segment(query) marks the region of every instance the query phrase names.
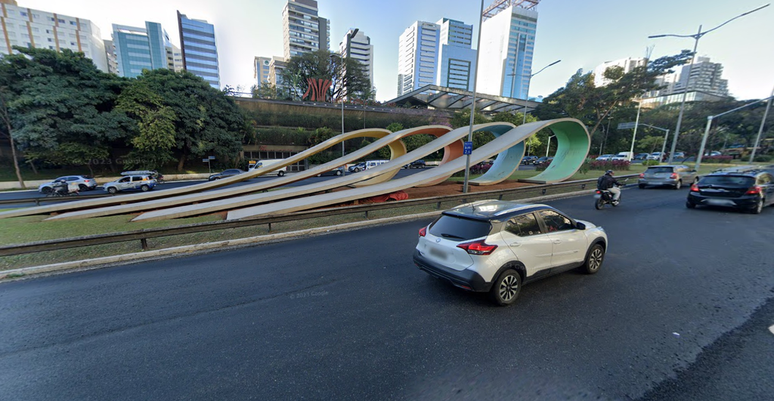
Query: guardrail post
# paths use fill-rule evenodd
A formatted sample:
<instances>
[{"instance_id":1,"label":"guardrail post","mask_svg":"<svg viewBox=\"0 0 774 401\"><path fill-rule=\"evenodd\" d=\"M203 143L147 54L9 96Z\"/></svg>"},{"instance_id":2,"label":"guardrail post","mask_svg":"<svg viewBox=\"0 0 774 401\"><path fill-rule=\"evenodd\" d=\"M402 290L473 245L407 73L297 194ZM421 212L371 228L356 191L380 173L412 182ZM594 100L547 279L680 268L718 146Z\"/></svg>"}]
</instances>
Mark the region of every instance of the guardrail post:
<instances>
[{"instance_id":1,"label":"guardrail post","mask_svg":"<svg viewBox=\"0 0 774 401\"><path fill-rule=\"evenodd\" d=\"M436 208L438 211L441 207L441 202L439 202L441 201L437 202L436 207Z\"/></svg>"},{"instance_id":2,"label":"guardrail post","mask_svg":"<svg viewBox=\"0 0 774 401\"><path fill-rule=\"evenodd\" d=\"M546 193L546 188L543 188L542 191L542 195L545 195Z\"/></svg>"},{"instance_id":3,"label":"guardrail post","mask_svg":"<svg viewBox=\"0 0 774 401\"><path fill-rule=\"evenodd\" d=\"M35 201L36 206L40 206L40 202L39 198L36 198Z\"/></svg>"},{"instance_id":4,"label":"guardrail post","mask_svg":"<svg viewBox=\"0 0 774 401\"><path fill-rule=\"evenodd\" d=\"M149 250L148 249L147 239L143 238L139 241L141 241L141 246L143 251Z\"/></svg>"},{"instance_id":5,"label":"guardrail post","mask_svg":"<svg viewBox=\"0 0 774 401\"><path fill-rule=\"evenodd\" d=\"M268 231L269 233L273 230L272 229L271 223L268 223Z\"/></svg>"},{"instance_id":6,"label":"guardrail post","mask_svg":"<svg viewBox=\"0 0 774 401\"><path fill-rule=\"evenodd\" d=\"M584 183L585 184L581 184L581 189L584 190L585 190L586 184Z\"/></svg>"},{"instance_id":7,"label":"guardrail post","mask_svg":"<svg viewBox=\"0 0 774 401\"><path fill-rule=\"evenodd\" d=\"M368 213L367 209L364 213L365 218L367 219L368 217Z\"/></svg>"}]
</instances>

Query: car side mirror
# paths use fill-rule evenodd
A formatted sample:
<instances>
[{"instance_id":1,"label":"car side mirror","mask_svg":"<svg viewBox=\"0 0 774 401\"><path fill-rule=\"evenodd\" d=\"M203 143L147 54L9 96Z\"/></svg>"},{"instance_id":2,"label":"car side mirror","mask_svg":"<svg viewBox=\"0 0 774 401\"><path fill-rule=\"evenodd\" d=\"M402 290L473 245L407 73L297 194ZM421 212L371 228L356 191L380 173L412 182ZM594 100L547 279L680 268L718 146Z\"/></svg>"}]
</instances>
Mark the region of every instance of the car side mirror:
<instances>
[{"instance_id":1,"label":"car side mirror","mask_svg":"<svg viewBox=\"0 0 774 401\"><path fill-rule=\"evenodd\" d=\"M575 227L580 230L585 230L586 228L585 224L580 222L576 222L576 223Z\"/></svg>"}]
</instances>

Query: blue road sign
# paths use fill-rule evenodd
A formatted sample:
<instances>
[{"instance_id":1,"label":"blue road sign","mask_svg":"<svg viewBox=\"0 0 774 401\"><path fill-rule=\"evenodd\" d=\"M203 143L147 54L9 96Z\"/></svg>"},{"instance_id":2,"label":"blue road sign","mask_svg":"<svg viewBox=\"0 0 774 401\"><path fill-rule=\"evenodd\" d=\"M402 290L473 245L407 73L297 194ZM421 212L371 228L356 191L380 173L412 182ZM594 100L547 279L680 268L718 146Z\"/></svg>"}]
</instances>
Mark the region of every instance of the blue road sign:
<instances>
[{"instance_id":1,"label":"blue road sign","mask_svg":"<svg viewBox=\"0 0 774 401\"><path fill-rule=\"evenodd\" d=\"M473 144L474 143L466 141L464 142L463 153L464 155L468 155L472 154Z\"/></svg>"}]
</instances>

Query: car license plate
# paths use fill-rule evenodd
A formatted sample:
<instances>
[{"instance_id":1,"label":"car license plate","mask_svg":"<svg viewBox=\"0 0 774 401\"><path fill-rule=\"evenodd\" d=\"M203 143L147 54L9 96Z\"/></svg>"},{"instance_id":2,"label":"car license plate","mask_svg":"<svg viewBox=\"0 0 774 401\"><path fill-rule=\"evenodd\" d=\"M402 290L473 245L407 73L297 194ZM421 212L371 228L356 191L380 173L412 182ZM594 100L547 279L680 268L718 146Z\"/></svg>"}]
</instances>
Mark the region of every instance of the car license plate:
<instances>
[{"instance_id":1,"label":"car license plate","mask_svg":"<svg viewBox=\"0 0 774 401\"><path fill-rule=\"evenodd\" d=\"M433 247L431 247L430 250L430 254L435 257L439 259L445 260L447 257L446 253L440 250Z\"/></svg>"},{"instance_id":2,"label":"car license plate","mask_svg":"<svg viewBox=\"0 0 774 401\"><path fill-rule=\"evenodd\" d=\"M707 205L720 206L733 206L735 205L733 201L727 200L709 199L705 201Z\"/></svg>"}]
</instances>

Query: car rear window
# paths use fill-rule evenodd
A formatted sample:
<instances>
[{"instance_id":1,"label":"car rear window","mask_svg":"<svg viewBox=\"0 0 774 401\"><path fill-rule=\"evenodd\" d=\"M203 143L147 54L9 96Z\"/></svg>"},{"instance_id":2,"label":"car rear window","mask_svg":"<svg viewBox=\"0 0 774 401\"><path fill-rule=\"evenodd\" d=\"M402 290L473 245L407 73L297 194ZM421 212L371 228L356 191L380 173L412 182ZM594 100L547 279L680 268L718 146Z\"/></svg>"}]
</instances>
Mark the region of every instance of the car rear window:
<instances>
[{"instance_id":1,"label":"car rear window","mask_svg":"<svg viewBox=\"0 0 774 401\"><path fill-rule=\"evenodd\" d=\"M454 216L446 215L442 215L436 222L431 225L430 229L430 233L435 236L446 238L452 240L467 240L487 236L491 229L491 223L487 221L475 220Z\"/></svg>"},{"instance_id":2,"label":"car rear window","mask_svg":"<svg viewBox=\"0 0 774 401\"><path fill-rule=\"evenodd\" d=\"M647 173L672 173L673 171L673 167L650 167L647 169Z\"/></svg>"},{"instance_id":3,"label":"car rear window","mask_svg":"<svg viewBox=\"0 0 774 401\"><path fill-rule=\"evenodd\" d=\"M714 185L726 187L733 187L748 188L754 185L755 180L753 177L745 176L706 176L701 178L699 182L700 186L710 185Z\"/></svg>"}]
</instances>

